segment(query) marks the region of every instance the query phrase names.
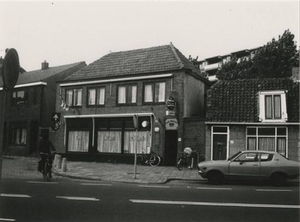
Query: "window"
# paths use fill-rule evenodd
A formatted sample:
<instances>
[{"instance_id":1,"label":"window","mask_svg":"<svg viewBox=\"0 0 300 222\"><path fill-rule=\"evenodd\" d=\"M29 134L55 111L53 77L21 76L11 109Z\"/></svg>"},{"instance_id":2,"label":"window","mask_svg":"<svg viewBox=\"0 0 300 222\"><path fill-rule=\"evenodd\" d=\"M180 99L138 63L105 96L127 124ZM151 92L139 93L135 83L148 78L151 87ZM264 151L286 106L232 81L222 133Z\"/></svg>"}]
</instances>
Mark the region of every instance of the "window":
<instances>
[{"instance_id":1,"label":"window","mask_svg":"<svg viewBox=\"0 0 300 222\"><path fill-rule=\"evenodd\" d=\"M119 105L126 104L136 104L137 102L137 86L135 85L128 85L126 86L118 86L118 103Z\"/></svg>"},{"instance_id":2,"label":"window","mask_svg":"<svg viewBox=\"0 0 300 222\"><path fill-rule=\"evenodd\" d=\"M11 137L10 144L19 145L26 145L27 143L27 128L25 123L12 123L10 127L10 133Z\"/></svg>"},{"instance_id":3,"label":"window","mask_svg":"<svg viewBox=\"0 0 300 222\"><path fill-rule=\"evenodd\" d=\"M250 150L258 150L275 151L279 153L284 156L287 156L287 128L285 127L248 127L247 130L247 149Z\"/></svg>"},{"instance_id":4,"label":"window","mask_svg":"<svg viewBox=\"0 0 300 222\"><path fill-rule=\"evenodd\" d=\"M12 92L11 104L14 105L23 105L27 104L28 100L28 92L25 90L19 90L21 91L16 91Z\"/></svg>"},{"instance_id":5,"label":"window","mask_svg":"<svg viewBox=\"0 0 300 222\"><path fill-rule=\"evenodd\" d=\"M242 154L237 158L233 161L238 162L258 162L258 154L256 153L243 153L245 154Z\"/></svg>"},{"instance_id":6,"label":"window","mask_svg":"<svg viewBox=\"0 0 300 222\"><path fill-rule=\"evenodd\" d=\"M284 122L287 120L286 103L286 95L284 91L268 91L264 92L260 92L259 95L259 108L260 112L259 117L262 122Z\"/></svg>"},{"instance_id":7,"label":"window","mask_svg":"<svg viewBox=\"0 0 300 222\"><path fill-rule=\"evenodd\" d=\"M104 105L105 103L105 87L100 87L102 88L92 88L88 89L88 104L89 106L100 105Z\"/></svg>"},{"instance_id":8,"label":"window","mask_svg":"<svg viewBox=\"0 0 300 222\"><path fill-rule=\"evenodd\" d=\"M70 90L66 90L66 104L69 106L81 106L82 104L82 89L68 89Z\"/></svg>"},{"instance_id":9,"label":"window","mask_svg":"<svg viewBox=\"0 0 300 222\"><path fill-rule=\"evenodd\" d=\"M165 102L165 82L160 82L156 83L152 83L150 84L148 83L144 85L144 102L147 103L158 103Z\"/></svg>"}]
</instances>

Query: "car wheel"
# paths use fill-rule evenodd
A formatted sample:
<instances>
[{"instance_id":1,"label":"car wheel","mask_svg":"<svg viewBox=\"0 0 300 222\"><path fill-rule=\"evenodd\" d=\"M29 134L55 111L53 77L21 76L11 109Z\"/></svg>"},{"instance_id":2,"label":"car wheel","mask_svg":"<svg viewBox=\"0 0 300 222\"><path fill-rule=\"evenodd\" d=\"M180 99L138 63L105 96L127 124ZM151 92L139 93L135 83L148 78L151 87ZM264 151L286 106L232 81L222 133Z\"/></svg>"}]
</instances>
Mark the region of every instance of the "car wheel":
<instances>
[{"instance_id":1,"label":"car wheel","mask_svg":"<svg viewBox=\"0 0 300 222\"><path fill-rule=\"evenodd\" d=\"M207 175L208 182L211 184L216 185L221 184L221 183L223 179L223 174L220 172L214 171L216 172L212 172Z\"/></svg>"},{"instance_id":2,"label":"car wheel","mask_svg":"<svg viewBox=\"0 0 300 222\"><path fill-rule=\"evenodd\" d=\"M276 186L282 186L286 184L287 180L287 178L285 174L283 173L276 173L272 175L270 179L271 183Z\"/></svg>"}]
</instances>

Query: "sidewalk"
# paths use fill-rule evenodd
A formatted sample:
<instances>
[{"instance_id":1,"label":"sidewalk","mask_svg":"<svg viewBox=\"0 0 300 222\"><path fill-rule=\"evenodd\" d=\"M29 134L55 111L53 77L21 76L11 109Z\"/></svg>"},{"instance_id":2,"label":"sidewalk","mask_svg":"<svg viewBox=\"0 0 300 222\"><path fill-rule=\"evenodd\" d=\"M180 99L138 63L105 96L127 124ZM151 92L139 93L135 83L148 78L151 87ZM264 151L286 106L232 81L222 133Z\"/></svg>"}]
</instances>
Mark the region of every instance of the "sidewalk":
<instances>
[{"instance_id":1,"label":"sidewalk","mask_svg":"<svg viewBox=\"0 0 300 222\"><path fill-rule=\"evenodd\" d=\"M67 168L66 172L62 172L62 169L57 169L54 165L53 170L54 176L60 176L80 179L95 180L119 182L150 184L162 184L172 180L181 180L204 181L198 174L197 169L184 169L180 171L175 167L161 166L154 167L148 166L137 166L136 179L134 177L134 164L103 163L95 162L79 162L75 161L66 163ZM2 178L41 178L41 174L37 172L37 166L38 158L28 157L4 157L2 159Z\"/></svg>"}]
</instances>

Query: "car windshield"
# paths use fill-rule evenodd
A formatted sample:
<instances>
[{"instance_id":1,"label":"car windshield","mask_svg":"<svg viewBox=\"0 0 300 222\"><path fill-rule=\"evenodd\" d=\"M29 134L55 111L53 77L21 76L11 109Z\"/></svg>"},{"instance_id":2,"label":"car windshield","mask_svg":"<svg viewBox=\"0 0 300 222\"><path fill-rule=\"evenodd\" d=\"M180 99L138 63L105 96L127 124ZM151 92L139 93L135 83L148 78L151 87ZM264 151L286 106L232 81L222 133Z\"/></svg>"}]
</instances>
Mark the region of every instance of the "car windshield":
<instances>
[{"instance_id":1,"label":"car windshield","mask_svg":"<svg viewBox=\"0 0 300 222\"><path fill-rule=\"evenodd\" d=\"M240 151L227 159L229 160L229 161L233 159L241 153L241 151Z\"/></svg>"}]
</instances>

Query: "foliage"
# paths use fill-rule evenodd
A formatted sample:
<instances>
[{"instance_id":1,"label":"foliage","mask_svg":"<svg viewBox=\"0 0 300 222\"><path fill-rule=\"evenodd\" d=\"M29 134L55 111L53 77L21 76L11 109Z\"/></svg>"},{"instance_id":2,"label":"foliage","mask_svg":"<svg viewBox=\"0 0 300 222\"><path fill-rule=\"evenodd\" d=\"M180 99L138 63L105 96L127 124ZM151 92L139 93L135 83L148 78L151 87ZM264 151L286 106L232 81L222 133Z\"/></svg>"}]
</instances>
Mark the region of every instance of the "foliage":
<instances>
[{"instance_id":1,"label":"foliage","mask_svg":"<svg viewBox=\"0 0 300 222\"><path fill-rule=\"evenodd\" d=\"M231 61L223 65L217 73L217 78L220 80L248 79L251 78L277 78L290 77L292 73L291 71L293 67L299 67L299 51L297 51L296 45L294 41L294 36L288 29L282 34L277 41L273 38L271 42L269 42L264 46L257 49L253 58L245 58L238 62L238 58L235 57L231 58Z\"/></svg>"}]
</instances>

